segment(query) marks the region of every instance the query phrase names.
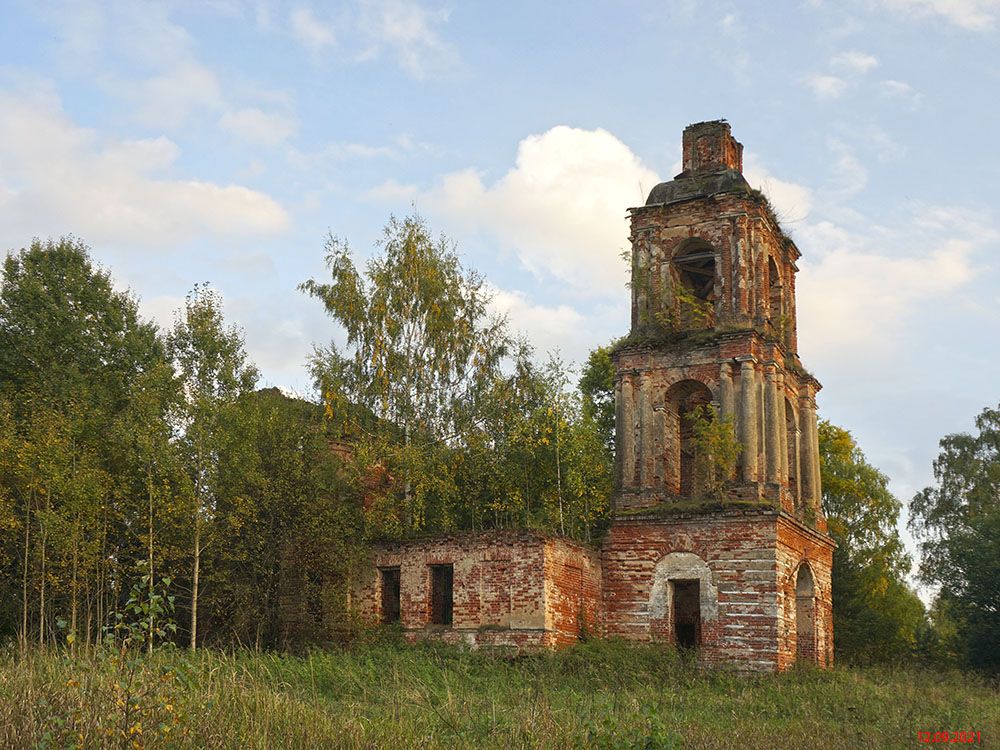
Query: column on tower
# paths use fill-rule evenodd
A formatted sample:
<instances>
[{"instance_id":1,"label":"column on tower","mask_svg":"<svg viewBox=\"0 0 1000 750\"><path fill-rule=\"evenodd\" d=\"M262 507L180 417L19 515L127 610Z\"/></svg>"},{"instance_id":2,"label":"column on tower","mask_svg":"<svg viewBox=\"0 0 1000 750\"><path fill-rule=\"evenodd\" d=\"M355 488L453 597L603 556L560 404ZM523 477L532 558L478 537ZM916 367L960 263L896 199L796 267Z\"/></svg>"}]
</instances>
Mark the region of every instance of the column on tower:
<instances>
[{"instance_id":1,"label":"column on tower","mask_svg":"<svg viewBox=\"0 0 1000 750\"><path fill-rule=\"evenodd\" d=\"M765 446L767 433L765 421L765 384L763 366L758 366L755 370L754 375L756 383L757 395L756 405L758 422L757 429L758 442L757 446L758 458L758 481L766 481L766 450Z\"/></svg>"},{"instance_id":2,"label":"column on tower","mask_svg":"<svg viewBox=\"0 0 1000 750\"><path fill-rule=\"evenodd\" d=\"M766 481L770 483L780 483L780 471L781 467L780 452L781 441L778 420L779 414L777 377L775 364L770 362L764 366L765 378L764 413L765 439Z\"/></svg>"},{"instance_id":3,"label":"column on tower","mask_svg":"<svg viewBox=\"0 0 1000 750\"><path fill-rule=\"evenodd\" d=\"M803 484L801 455L802 447L801 430L798 421L794 421L794 431L792 437L794 441L794 452L792 457L795 480L794 494L797 505L802 502L804 486Z\"/></svg>"},{"instance_id":4,"label":"column on tower","mask_svg":"<svg viewBox=\"0 0 1000 750\"><path fill-rule=\"evenodd\" d=\"M800 398L800 424L801 438L800 465L802 476L802 496L803 504L815 512L819 506L820 489L818 447L818 439L814 401L811 391L807 390Z\"/></svg>"},{"instance_id":5,"label":"column on tower","mask_svg":"<svg viewBox=\"0 0 1000 750\"><path fill-rule=\"evenodd\" d=\"M653 451L651 486L658 490L662 490L665 483L665 442L666 419L664 400L662 389L654 389L656 394L652 402L651 409L653 425L652 453Z\"/></svg>"},{"instance_id":6,"label":"column on tower","mask_svg":"<svg viewBox=\"0 0 1000 750\"><path fill-rule=\"evenodd\" d=\"M622 488L632 488L635 483L635 463L636 465L634 391L631 373L622 373L621 381L622 425L621 439L622 459Z\"/></svg>"},{"instance_id":7,"label":"column on tower","mask_svg":"<svg viewBox=\"0 0 1000 750\"><path fill-rule=\"evenodd\" d=\"M751 359L742 359L741 363L740 380L740 408L739 431L743 452L742 477L743 481L757 482L758 434L757 436L758 418L756 373L755 362Z\"/></svg>"},{"instance_id":8,"label":"column on tower","mask_svg":"<svg viewBox=\"0 0 1000 750\"><path fill-rule=\"evenodd\" d=\"M635 270L633 274L633 284L636 285L636 295L639 325L649 324L649 300L650 296L648 267L649 263L649 253L647 244L643 243L636 246ZM638 279L634 278L637 274Z\"/></svg>"},{"instance_id":9,"label":"column on tower","mask_svg":"<svg viewBox=\"0 0 1000 750\"><path fill-rule=\"evenodd\" d=\"M644 371L638 374L639 382L637 412L639 438L636 452L638 457L638 473L637 482L641 490L646 489L652 485L650 473L652 456L653 428L653 419L651 389L651 379L649 371Z\"/></svg>"},{"instance_id":10,"label":"column on tower","mask_svg":"<svg viewBox=\"0 0 1000 750\"><path fill-rule=\"evenodd\" d=\"M728 361L721 364L720 369L720 417L724 419L728 417L732 419L734 423L736 422L734 390L733 383L733 371L732 364Z\"/></svg>"},{"instance_id":11,"label":"column on tower","mask_svg":"<svg viewBox=\"0 0 1000 750\"><path fill-rule=\"evenodd\" d=\"M615 481L619 489L625 486L624 477L624 441L625 431L623 391L623 375L615 378L614 396L615 400L615 430L616 440L615 463Z\"/></svg>"},{"instance_id":12,"label":"column on tower","mask_svg":"<svg viewBox=\"0 0 1000 750\"><path fill-rule=\"evenodd\" d=\"M818 428L817 415L815 401L815 395L814 393L810 403L811 444L811 453L814 464L813 472L815 479L813 490L813 508L818 514L821 508L822 494L821 468L818 438Z\"/></svg>"},{"instance_id":13,"label":"column on tower","mask_svg":"<svg viewBox=\"0 0 1000 750\"><path fill-rule=\"evenodd\" d=\"M788 452L788 438L786 404L784 381L784 374L779 370L776 374L778 409L777 419L779 432L780 474L779 479L782 484L787 484L789 477Z\"/></svg>"}]
</instances>

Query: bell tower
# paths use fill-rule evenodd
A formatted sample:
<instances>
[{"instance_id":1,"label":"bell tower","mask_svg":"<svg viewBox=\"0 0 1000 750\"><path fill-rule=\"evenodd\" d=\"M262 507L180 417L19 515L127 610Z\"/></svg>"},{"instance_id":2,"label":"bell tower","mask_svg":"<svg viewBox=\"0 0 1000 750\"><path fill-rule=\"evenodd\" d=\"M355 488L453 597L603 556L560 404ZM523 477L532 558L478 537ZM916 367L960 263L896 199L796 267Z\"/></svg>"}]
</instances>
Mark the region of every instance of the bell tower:
<instances>
[{"instance_id":1,"label":"bell tower","mask_svg":"<svg viewBox=\"0 0 1000 750\"><path fill-rule=\"evenodd\" d=\"M632 254L631 331L614 349L617 475L613 519L602 547L604 626L607 635L672 643L697 651L699 661L756 670L782 670L800 661L829 667L833 660L832 550L822 512L815 396L821 384L803 368L797 353L795 282L799 249L782 230L766 197L747 183L742 174L742 149L725 120L693 124L683 131L683 172L652 189L644 205L629 210Z\"/></svg>"},{"instance_id":2,"label":"bell tower","mask_svg":"<svg viewBox=\"0 0 1000 750\"><path fill-rule=\"evenodd\" d=\"M631 331L616 354L616 377L618 484L616 511L626 512L693 500L697 494L692 414L700 406L712 407L699 413L729 424L740 447L736 468L726 480L722 496L705 500L771 504L825 531L821 510L815 395L821 384L802 367L797 352L795 280L799 250L782 230L766 197L747 183L742 174L742 149L725 120L693 124L683 131L683 172L653 188L644 206L630 209L632 257Z\"/></svg>"}]
</instances>

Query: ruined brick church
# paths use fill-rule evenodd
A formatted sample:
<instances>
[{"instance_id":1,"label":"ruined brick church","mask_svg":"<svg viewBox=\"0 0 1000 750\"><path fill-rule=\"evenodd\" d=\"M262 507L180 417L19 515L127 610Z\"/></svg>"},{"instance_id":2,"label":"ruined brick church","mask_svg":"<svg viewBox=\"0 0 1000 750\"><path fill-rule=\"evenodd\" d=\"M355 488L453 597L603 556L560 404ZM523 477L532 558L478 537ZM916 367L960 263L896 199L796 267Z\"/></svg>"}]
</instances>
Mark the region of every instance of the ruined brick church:
<instances>
[{"instance_id":1,"label":"ruined brick church","mask_svg":"<svg viewBox=\"0 0 1000 750\"><path fill-rule=\"evenodd\" d=\"M799 249L781 229L766 199L742 176L742 149L724 120L689 125L683 132L683 172L652 189L644 206L630 209L632 260L631 333L615 351L616 477L612 525L597 547L530 531L464 533L378 545L352 599L358 614L372 622L398 622L410 639L431 636L477 646L552 647L590 635L668 642L696 650L700 662L763 671L782 670L799 661L831 666L833 653L831 590L832 544L822 512L815 396L820 384L802 367L797 352L795 286ZM696 461L689 413L708 404L734 426L741 450L734 476L715 497L699 502L692 491Z\"/></svg>"}]
</instances>

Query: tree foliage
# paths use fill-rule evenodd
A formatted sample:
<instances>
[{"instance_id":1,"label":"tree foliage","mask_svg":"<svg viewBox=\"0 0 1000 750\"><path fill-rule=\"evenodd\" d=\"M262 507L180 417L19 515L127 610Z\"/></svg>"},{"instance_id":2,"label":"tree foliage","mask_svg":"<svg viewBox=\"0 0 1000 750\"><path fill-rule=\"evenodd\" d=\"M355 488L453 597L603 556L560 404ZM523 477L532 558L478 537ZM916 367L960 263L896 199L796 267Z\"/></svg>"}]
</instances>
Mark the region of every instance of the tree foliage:
<instances>
[{"instance_id":1,"label":"tree foliage","mask_svg":"<svg viewBox=\"0 0 1000 750\"><path fill-rule=\"evenodd\" d=\"M555 358L543 369L533 364L530 346L513 341L504 320L490 314L489 297L481 277L462 268L452 244L444 238L435 240L421 218L390 219L365 271L358 271L347 243L332 237L326 245L331 282L306 281L300 288L320 300L346 333L346 350L333 345L317 352L311 365L331 420L357 444L357 482L364 487L368 534L395 536L423 531L527 525L588 538L606 515L610 471L594 416L569 386L569 370Z\"/></svg>"},{"instance_id":2,"label":"tree foliage","mask_svg":"<svg viewBox=\"0 0 1000 750\"><path fill-rule=\"evenodd\" d=\"M941 451L933 465L935 484L917 493L910 503L910 525L921 540L921 577L926 583L940 587L939 604L956 626L955 643L962 657L970 664L1000 672L1000 509L1000 411L999 407L984 409L975 420L977 434L961 433L946 436L940 442Z\"/></svg>"},{"instance_id":3,"label":"tree foliage","mask_svg":"<svg viewBox=\"0 0 1000 750\"><path fill-rule=\"evenodd\" d=\"M584 416L593 421L601 439L609 453L613 458L615 447L615 417L614 368L612 357L612 344L600 346L591 351L581 373L578 385L583 401Z\"/></svg>"},{"instance_id":4,"label":"tree foliage","mask_svg":"<svg viewBox=\"0 0 1000 750\"><path fill-rule=\"evenodd\" d=\"M833 564L833 600L835 643L839 658L854 662L881 661L907 658L915 653L926 628L923 605L904 580L911 564L898 533L898 520L901 504L888 488L888 478L869 463L849 432L821 419L818 426L823 494L822 500L831 535L837 543Z\"/></svg>"},{"instance_id":5,"label":"tree foliage","mask_svg":"<svg viewBox=\"0 0 1000 750\"><path fill-rule=\"evenodd\" d=\"M181 625L178 639L271 646L323 630L343 612L324 612L311 628L290 625L299 615L284 616L275 593L290 571L308 575L302 599L337 585L343 594L348 551L359 536L351 514L358 505L346 490L324 429L322 407L282 397L253 396L256 370L246 357L240 332L224 322L219 297L206 287L195 287L172 330L165 336L139 317L135 299L115 289L109 275L90 261L88 248L74 239L35 243L6 259L0 294L0 605L0 637L17 636L23 645L60 643L91 648L133 614L148 649L158 636L174 638L156 621L163 598L154 581L172 579L179 612L188 612L199 629ZM151 604L140 613L128 611L137 598Z\"/></svg>"},{"instance_id":6,"label":"tree foliage","mask_svg":"<svg viewBox=\"0 0 1000 750\"><path fill-rule=\"evenodd\" d=\"M146 375L163 364L163 348L154 326L139 319L135 299L114 289L109 274L91 264L87 248L77 240L66 238L56 241L38 242L6 257L0 299L0 409L4 437L0 442L5 470L0 477L0 497L5 499L7 567L5 602L19 602L16 615L8 609L2 626L16 631L23 643L34 640L44 643L56 638L56 621L65 621L71 635L81 630L85 641L100 636L99 625L116 605L121 578L115 571L137 551L141 526L127 499L142 483L138 481L130 433L120 427L137 419L137 405L147 385ZM159 392L146 391L146 406L161 423L171 396L168 386Z\"/></svg>"},{"instance_id":7,"label":"tree foliage","mask_svg":"<svg viewBox=\"0 0 1000 750\"><path fill-rule=\"evenodd\" d=\"M212 542L211 532L221 525L219 514L225 519L237 510L232 506L240 499L230 497L228 503L223 503L219 493L220 456L226 448L249 450L250 444L239 432L237 402L251 393L259 376L256 367L247 362L242 333L234 327L225 327L219 294L205 286L196 286L186 299L185 305L167 339L167 349L180 382L182 395L180 450L190 486L192 539L191 607L189 637L190 648L195 649L197 642L199 592L203 547Z\"/></svg>"},{"instance_id":8,"label":"tree foliage","mask_svg":"<svg viewBox=\"0 0 1000 750\"><path fill-rule=\"evenodd\" d=\"M741 444L736 436L735 426L730 414L722 418L717 408L710 405L701 405L685 415L692 434L692 444L694 451L693 482L693 494L699 498L714 498L720 496L726 483L733 478L741 449Z\"/></svg>"}]
</instances>

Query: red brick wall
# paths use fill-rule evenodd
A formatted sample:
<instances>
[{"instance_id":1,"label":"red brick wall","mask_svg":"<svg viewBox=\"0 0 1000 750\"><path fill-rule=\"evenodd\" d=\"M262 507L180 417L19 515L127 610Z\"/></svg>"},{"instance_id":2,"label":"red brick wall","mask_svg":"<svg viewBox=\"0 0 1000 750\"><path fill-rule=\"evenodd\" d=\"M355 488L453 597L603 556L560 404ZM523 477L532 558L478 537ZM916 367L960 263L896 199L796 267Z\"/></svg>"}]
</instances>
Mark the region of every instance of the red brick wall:
<instances>
[{"instance_id":1,"label":"red brick wall","mask_svg":"<svg viewBox=\"0 0 1000 750\"><path fill-rule=\"evenodd\" d=\"M450 642L523 648L568 645L586 634L617 636L640 641L674 642L671 580L699 580L700 662L761 671L790 668L797 659L796 574L805 560L813 579L812 649L805 657L824 667L832 664L832 612L830 590L833 542L786 514L767 509L756 511L724 511L700 516L621 519L613 524L600 552L569 540L523 531L484 532L378 545L352 596L355 612L369 623L379 622L381 601L379 567L401 568L401 624L410 640L431 636ZM452 626L430 625L430 565L454 565Z\"/></svg>"},{"instance_id":2,"label":"red brick wall","mask_svg":"<svg viewBox=\"0 0 1000 750\"><path fill-rule=\"evenodd\" d=\"M797 661L799 640L797 614L796 579L801 566L807 564L813 580L811 636L807 653L803 654L804 660L825 667L833 666L832 585L831 581L833 544L829 537L819 534L783 516L778 523L777 549L780 623L779 656L779 669L786 669Z\"/></svg>"},{"instance_id":3,"label":"red brick wall","mask_svg":"<svg viewBox=\"0 0 1000 750\"><path fill-rule=\"evenodd\" d=\"M702 582L700 659L706 664L726 664L747 669L767 671L789 667L785 598L779 595L779 582L786 583L791 550L808 548L820 592L817 609L822 628L821 649L833 641L827 625L830 557L830 542L774 511L743 513L734 511L710 515L660 520L648 519L615 522L604 546L604 621L606 634L645 641L673 641L668 578L699 578L694 561L702 561L708 577ZM664 563L671 558L678 561L674 566ZM785 540L779 549L779 536Z\"/></svg>"},{"instance_id":4,"label":"red brick wall","mask_svg":"<svg viewBox=\"0 0 1000 750\"><path fill-rule=\"evenodd\" d=\"M373 624L380 622L381 598L379 568L400 567L401 577L401 626L411 639L428 636L471 645L548 646L576 641L582 629L591 630L597 626L600 600L600 562L597 552L569 540L523 531L498 531L452 535L376 545L370 562L359 575L352 601L353 610L363 620ZM430 625L430 565L453 564L453 622L450 627Z\"/></svg>"},{"instance_id":5,"label":"red brick wall","mask_svg":"<svg viewBox=\"0 0 1000 750\"><path fill-rule=\"evenodd\" d=\"M546 545L545 590L547 626L554 635L554 644L561 645L575 642L583 635L599 635L601 631L602 585L602 573L600 556L596 551L561 538L548 540Z\"/></svg>"}]
</instances>

